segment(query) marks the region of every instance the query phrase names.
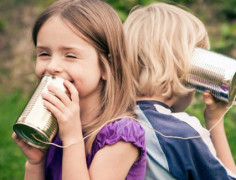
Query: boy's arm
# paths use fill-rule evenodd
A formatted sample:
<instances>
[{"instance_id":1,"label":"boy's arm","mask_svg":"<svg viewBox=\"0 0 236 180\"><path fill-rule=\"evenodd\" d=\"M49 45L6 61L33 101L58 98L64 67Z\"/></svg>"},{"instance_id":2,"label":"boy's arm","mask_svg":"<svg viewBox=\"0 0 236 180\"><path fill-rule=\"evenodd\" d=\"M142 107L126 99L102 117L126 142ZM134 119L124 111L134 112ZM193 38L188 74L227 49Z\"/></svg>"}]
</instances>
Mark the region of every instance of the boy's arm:
<instances>
[{"instance_id":1,"label":"boy's arm","mask_svg":"<svg viewBox=\"0 0 236 180\"><path fill-rule=\"evenodd\" d=\"M224 127L224 119L224 114L227 110L227 104L223 102L215 100L212 95L208 92L204 92L204 94L203 94L206 107L204 114L206 126L207 129L210 130L211 135L213 144L216 150L217 155L222 162L226 168L230 170L236 174L236 166L229 146ZM213 126L217 123L218 123L214 128Z\"/></svg>"}]
</instances>

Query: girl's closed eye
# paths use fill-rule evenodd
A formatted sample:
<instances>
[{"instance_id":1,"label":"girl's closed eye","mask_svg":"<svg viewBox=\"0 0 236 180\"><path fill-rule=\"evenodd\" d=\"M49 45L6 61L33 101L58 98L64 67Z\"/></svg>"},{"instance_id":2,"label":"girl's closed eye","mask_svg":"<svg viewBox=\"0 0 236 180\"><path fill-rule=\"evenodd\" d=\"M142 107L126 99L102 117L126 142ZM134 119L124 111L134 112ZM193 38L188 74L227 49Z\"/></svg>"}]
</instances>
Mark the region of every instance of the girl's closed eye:
<instances>
[{"instance_id":1,"label":"girl's closed eye","mask_svg":"<svg viewBox=\"0 0 236 180\"><path fill-rule=\"evenodd\" d=\"M45 47L37 46L36 49L36 53L37 57L44 58L50 57L51 55L51 50Z\"/></svg>"},{"instance_id":2,"label":"girl's closed eye","mask_svg":"<svg viewBox=\"0 0 236 180\"><path fill-rule=\"evenodd\" d=\"M51 58L51 54L48 52L41 52L37 53L37 59L43 60L47 60Z\"/></svg>"},{"instance_id":3,"label":"girl's closed eye","mask_svg":"<svg viewBox=\"0 0 236 180\"><path fill-rule=\"evenodd\" d=\"M50 51L44 48L37 48L36 55L37 53L37 57L42 57L51 56L51 55Z\"/></svg>"},{"instance_id":4,"label":"girl's closed eye","mask_svg":"<svg viewBox=\"0 0 236 180\"><path fill-rule=\"evenodd\" d=\"M66 53L66 58L78 59L77 58L77 56L75 54L69 53L67 55Z\"/></svg>"},{"instance_id":5,"label":"girl's closed eye","mask_svg":"<svg viewBox=\"0 0 236 180\"><path fill-rule=\"evenodd\" d=\"M50 54L46 52L42 52L38 54L39 57L48 56L50 56Z\"/></svg>"}]
</instances>

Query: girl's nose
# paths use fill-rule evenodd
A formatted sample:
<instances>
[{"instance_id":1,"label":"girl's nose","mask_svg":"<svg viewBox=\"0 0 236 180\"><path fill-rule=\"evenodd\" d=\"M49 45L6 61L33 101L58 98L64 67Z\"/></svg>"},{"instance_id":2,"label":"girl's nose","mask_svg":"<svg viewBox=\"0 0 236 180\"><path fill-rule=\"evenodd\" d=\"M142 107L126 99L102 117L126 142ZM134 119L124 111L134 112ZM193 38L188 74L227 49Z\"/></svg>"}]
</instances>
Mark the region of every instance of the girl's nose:
<instances>
[{"instance_id":1,"label":"girl's nose","mask_svg":"<svg viewBox=\"0 0 236 180\"><path fill-rule=\"evenodd\" d=\"M61 73L63 69L61 65L59 60L54 58L52 58L46 69L47 73L56 75L57 74Z\"/></svg>"}]
</instances>

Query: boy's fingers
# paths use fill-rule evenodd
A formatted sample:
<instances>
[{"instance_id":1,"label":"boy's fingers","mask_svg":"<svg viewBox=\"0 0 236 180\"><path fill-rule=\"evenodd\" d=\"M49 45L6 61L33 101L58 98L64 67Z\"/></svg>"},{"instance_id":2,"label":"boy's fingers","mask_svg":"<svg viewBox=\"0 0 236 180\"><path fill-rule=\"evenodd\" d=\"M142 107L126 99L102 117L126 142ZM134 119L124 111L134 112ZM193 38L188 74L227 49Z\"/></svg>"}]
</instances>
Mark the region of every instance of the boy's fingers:
<instances>
[{"instance_id":1,"label":"boy's fingers","mask_svg":"<svg viewBox=\"0 0 236 180\"><path fill-rule=\"evenodd\" d=\"M214 102L213 96L209 93L211 92L205 91L203 94L204 100L206 105L212 105Z\"/></svg>"}]
</instances>

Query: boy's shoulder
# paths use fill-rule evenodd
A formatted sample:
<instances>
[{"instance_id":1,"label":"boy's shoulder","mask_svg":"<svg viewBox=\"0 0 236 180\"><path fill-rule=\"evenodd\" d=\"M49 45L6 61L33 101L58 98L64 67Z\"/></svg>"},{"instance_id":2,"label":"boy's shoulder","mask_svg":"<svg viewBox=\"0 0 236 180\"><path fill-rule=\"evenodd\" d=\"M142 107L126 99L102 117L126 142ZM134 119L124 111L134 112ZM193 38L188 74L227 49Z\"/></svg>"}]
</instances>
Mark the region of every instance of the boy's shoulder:
<instances>
[{"instance_id":1,"label":"boy's shoulder","mask_svg":"<svg viewBox=\"0 0 236 180\"><path fill-rule=\"evenodd\" d=\"M167 135L176 136L187 137L203 135L209 136L209 132L204 128L198 118L189 114L185 112L183 112L173 113L170 108L166 105L162 103L154 102L153 103L149 101L149 102L138 103L136 108L136 112L140 121L143 122L143 127L148 125L152 127L152 128L161 132Z\"/></svg>"}]
</instances>

